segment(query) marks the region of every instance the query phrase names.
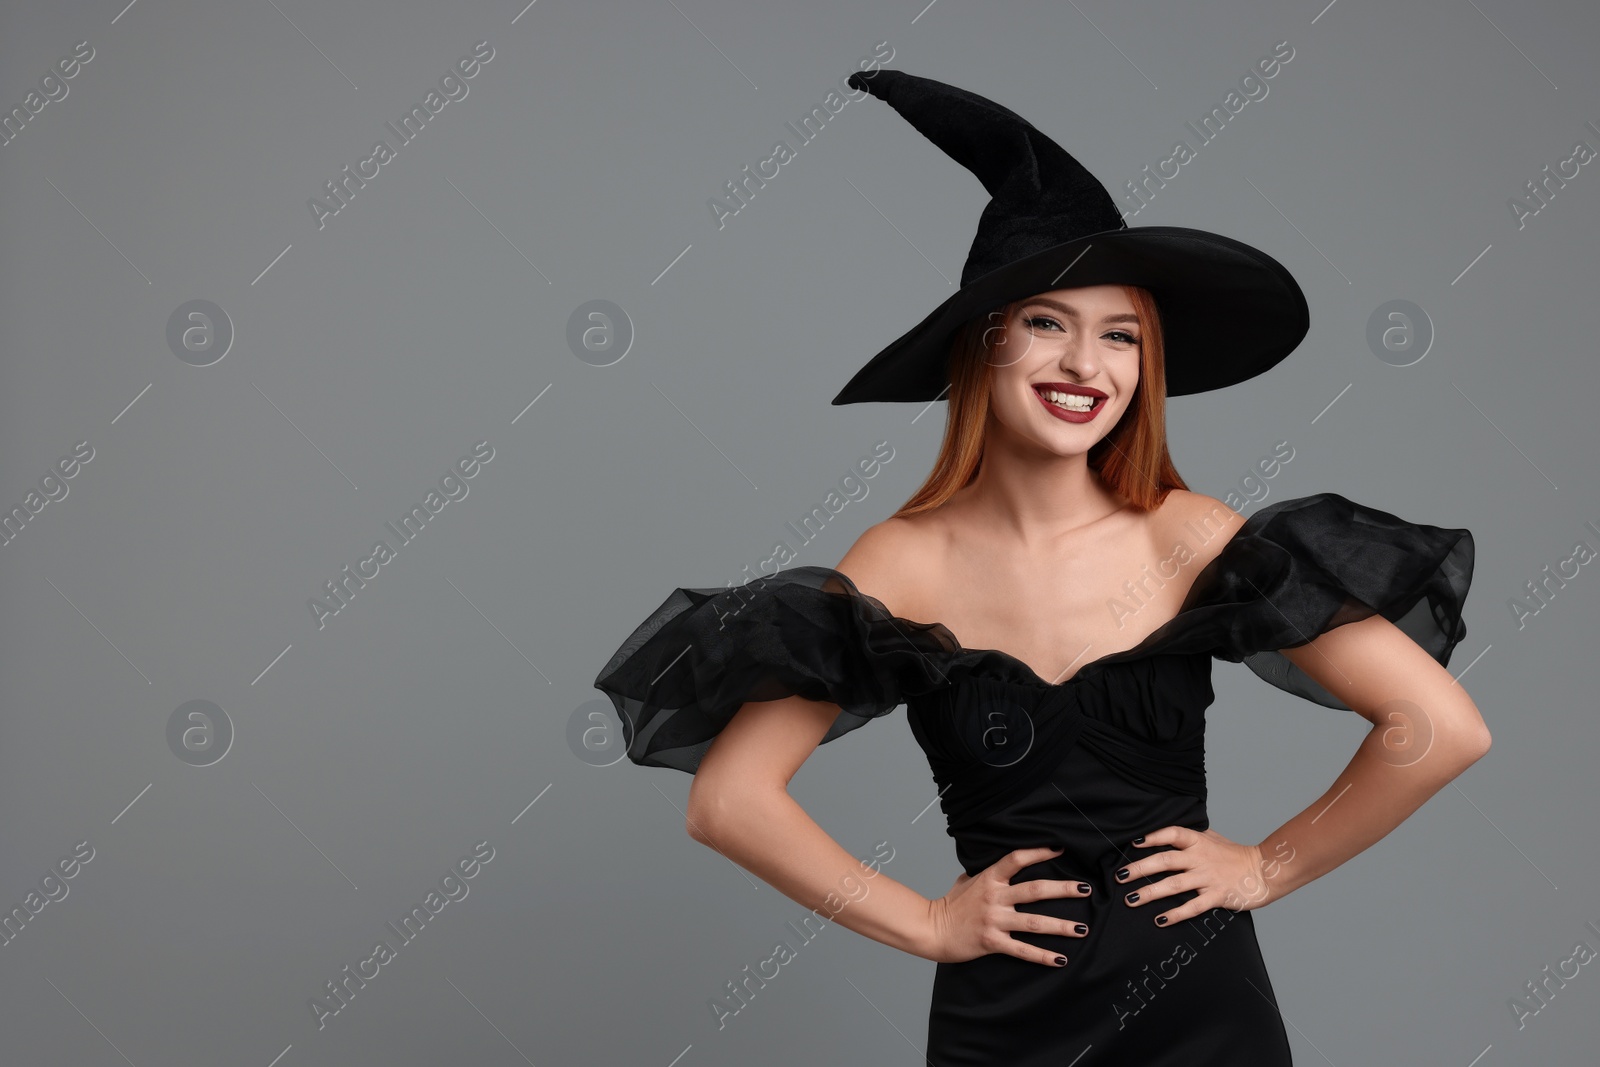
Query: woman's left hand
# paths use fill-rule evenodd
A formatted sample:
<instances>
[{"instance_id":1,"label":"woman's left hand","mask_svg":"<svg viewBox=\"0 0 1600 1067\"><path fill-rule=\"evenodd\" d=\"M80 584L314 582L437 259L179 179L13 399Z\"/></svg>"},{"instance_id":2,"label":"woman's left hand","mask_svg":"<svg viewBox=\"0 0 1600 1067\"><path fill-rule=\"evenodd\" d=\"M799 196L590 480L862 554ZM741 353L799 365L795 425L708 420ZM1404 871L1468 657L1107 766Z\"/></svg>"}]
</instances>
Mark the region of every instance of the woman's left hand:
<instances>
[{"instance_id":1,"label":"woman's left hand","mask_svg":"<svg viewBox=\"0 0 1600 1067\"><path fill-rule=\"evenodd\" d=\"M1158 925L1169 926L1218 907L1240 912L1259 908L1271 900L1260 846L1239 844L1208 828L1203 832L1171 824L1135 840L1134 847L1144 849L1167 844L1173 847L1138 859L1116 872L1118 883L1130 887L1123 899L1127 905L1140 908L1193 889L1197 895L1176 908L1151 916ZM1140 879L1159 875L1170 871L1151 884L1140 884Z\"/></svg>"}]
</instances>

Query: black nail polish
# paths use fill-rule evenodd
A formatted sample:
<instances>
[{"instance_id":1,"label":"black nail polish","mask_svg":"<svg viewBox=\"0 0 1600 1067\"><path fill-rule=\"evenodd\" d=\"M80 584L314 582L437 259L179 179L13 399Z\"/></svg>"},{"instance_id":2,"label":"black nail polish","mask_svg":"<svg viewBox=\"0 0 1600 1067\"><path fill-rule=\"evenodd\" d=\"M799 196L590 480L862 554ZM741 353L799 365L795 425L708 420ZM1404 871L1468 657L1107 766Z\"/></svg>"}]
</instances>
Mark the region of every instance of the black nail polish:
<instances>
[{"instance_id":1,"label":"black nail polish","mask_svg":"<svg viewBox=\"0 0 1600 1067\"><path fill-rule=\"evenodd\" d=\"M1127 895L1126 899L1128 903L1137 903L1139 899L1139 892L1135 892Z\"/></svg>"},{"instance_id":2,"label":"black nail polish","mask_svg":"<svg viewBox=\"0 0 1600 1067\"><path fill-rule=\"evenodd\" d=\"M1087 926L1081 923L1077 923L1074 928L1076 933L1082 935L1087 933Z\"/></svg>"},{"instance_id":3,"label":"black nail polish","mask_svg":"<svg viewBox=\"0 0 1600 1067\"><path fill-rule=\"evenodd\" d=\"M1127 867L1116 871L1116 877L1119 881L1127 878L1129 873Z\"/></svg>"},{"instance_id":4,"label":"black nail polish","mask_svg":"<svg viewBox=\"0 0 1600 1067\"><path fill-rule=\"evenodd\" d=\"M1086 895L1091 892L1091 886L1087 883L1082 882L1078 883L1078 891Z\"/></svg>"},{"instance_id":5,"label":"black nail polish","mask_svg":"<svg viewBox=\"0 0 1600 1067\"><path fill-rule=\"evenodd\" d=\"M1066 957L1057 955L1059 956L1054 957L1054 961L1057 966L1065 966L1067 962Z\"/></svg>"},{"instance_id":6,"label":"black nail polish","mask_svg":"<svg viewBox=\"0 0 1600 1067\"><path fill-rule=\"evenodd\" d=\"M1132 843L1136 846L1142 846L1145 839L1143 835L1139 837L1134 839Z\"/></svg>"},{"instance_id":7,"label":"black nail polish","mask_svg":"<svg viewBox=\"0 0 1600 1067\"><path fill-rule=\"evenodd\" d=\"M1164 915L1157 917L1156 921L1157 925L1164 925L1168 922L1168 917Z\"/></svg>"}]
</instances>

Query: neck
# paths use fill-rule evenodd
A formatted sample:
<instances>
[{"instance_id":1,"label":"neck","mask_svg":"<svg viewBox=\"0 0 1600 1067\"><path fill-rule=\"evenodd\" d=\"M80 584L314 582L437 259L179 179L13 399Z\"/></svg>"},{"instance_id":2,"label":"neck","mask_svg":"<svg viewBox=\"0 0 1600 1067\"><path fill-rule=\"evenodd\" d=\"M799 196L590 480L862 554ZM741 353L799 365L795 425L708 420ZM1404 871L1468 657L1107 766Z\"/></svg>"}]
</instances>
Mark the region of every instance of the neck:
<instances>
[{"instance_id":1,"label":"neck","mask_svg":"<svg viewBox=\"0 0 1600 1067\"><path fill-rule=\"evenodd\" d=\"M966 504L989 523L1025 546L1042 545L1120 510L1127 503L1109 489L1089 465L1086 453L1062 456L1019 443L998 425L990 427L979 469L973 481L960 492Z\"/></svg>"}]
</instances>

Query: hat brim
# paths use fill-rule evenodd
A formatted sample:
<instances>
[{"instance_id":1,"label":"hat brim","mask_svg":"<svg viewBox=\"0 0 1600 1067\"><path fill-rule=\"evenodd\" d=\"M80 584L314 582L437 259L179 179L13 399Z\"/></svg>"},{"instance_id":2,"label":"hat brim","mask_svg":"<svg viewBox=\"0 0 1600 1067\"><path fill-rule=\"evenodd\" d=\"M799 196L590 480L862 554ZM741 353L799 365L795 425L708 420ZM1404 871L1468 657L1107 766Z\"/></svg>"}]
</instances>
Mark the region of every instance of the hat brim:
<instances>
[{"instance_id":1,"label":"hat brim","mask_svg":"<svg viewBox=\"0 0 1600 1067\"><path fill-rule=\"evenodd\" d=\"M948 355L953 333L966 322L1014 300L1056 289L1108 284L1136 285L1151 292L1160 310L1168 397L1223 388L1259 375L1288 357L1309 330L1309 310L1301 288L1284 265L1260 250L1222 235L1184 227L1153 226L1108 230L1056 245L1003 266L967 284L864 365L832 401L833 405L867 402L925 402L942 398L948 387Z\"/></svg>"}]
</instances>

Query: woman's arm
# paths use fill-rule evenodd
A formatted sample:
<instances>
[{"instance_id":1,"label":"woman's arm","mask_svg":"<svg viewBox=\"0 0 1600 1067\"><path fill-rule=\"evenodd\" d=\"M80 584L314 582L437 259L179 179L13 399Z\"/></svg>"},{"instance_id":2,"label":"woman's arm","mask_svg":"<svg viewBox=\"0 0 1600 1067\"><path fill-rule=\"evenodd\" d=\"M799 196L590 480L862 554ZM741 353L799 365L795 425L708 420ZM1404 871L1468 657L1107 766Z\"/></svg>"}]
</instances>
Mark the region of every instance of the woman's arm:
<instances>
[{"instance_id":1,"label":"woman's arm","mask_svg":"<svg viewBox=\"0 0 1600 1067\"><path fill-rule=\"evenodd\" d=\"M1283 650L1283 655L1340 700L1374 724L1345 769L1323 795L1257 845L1267 903L1323 875L1378 841L1489 750L1492 737L1475 703L1445 668L1387 619L1373 616L1329 630L1305 645Z\"/></svg>"},{"instance_id":2,"label":"woman's arm","mask_svg":"<svg viewBox=\"0 0 1600 1067\"><path fill-rule=\"evenodd\" d=\"M972 878L963 871L947 895L932 901L880 872L869 873L802 810L787 792L788 780L817 745L840 710L838 705L790 697L778 701L745 703L704 754L690 789L686 826L690 835L762 878L787 896L864 936L935 962L960 962L995 952L1045 966L1065 966L1069 958L1013 936L1014 930L1068 937L1087 937L1087 924L1015 909L1017 903L1089 894L1092 886L1076 879L1031 879L1015 885L1011 880L1024 868L1061 855L1059 848L1015 849Z\"/></svg>"},{"instance_id":3,"label":"woman's arm","mask_svg":"<svg viewBox=\"0 0 1600 1067\"><path fill-rule=\"evenodd\" d=\"M1201 832L1175 824L1155 829L1130 843L1134 849L1173 846L1138 858L1118 872L1118 880L1134 891L1123 896L1127 906L1146 909L1155 923L1165 925L1187 920L1218 906L1237 911L1258 908L1327 873L1388 834L1422 804L1489 750L1490 734L1476 706L1446 669L1389 620L1377 615L1336 627L1301 646L1283 649L1283 655L1340 700L1374 724L1348 765L1324 794L1257 845L1237 844L1212 829ZM1170 897L1194 890L1197 895L1172 909Z\"/></svg>"},{"instance_id":4,"label":"woman's arm","mask_svg":"<svg viewBox=\"0 0 1600 1067\"><path fill-rule=\"evenodd\" d=\"M841 709L834 704L791 697L777 701L745 703L704 754L689 791L686 828L691 837L727 857L802 905L826 914L838 910L833 921L862 935L924 958L932 958L932 901L882 873L868 874L857 860L821 828L787 792L787 783L815 748ZM839 910L840 897L848 902Z\"/></svg>"}]
</instances>

